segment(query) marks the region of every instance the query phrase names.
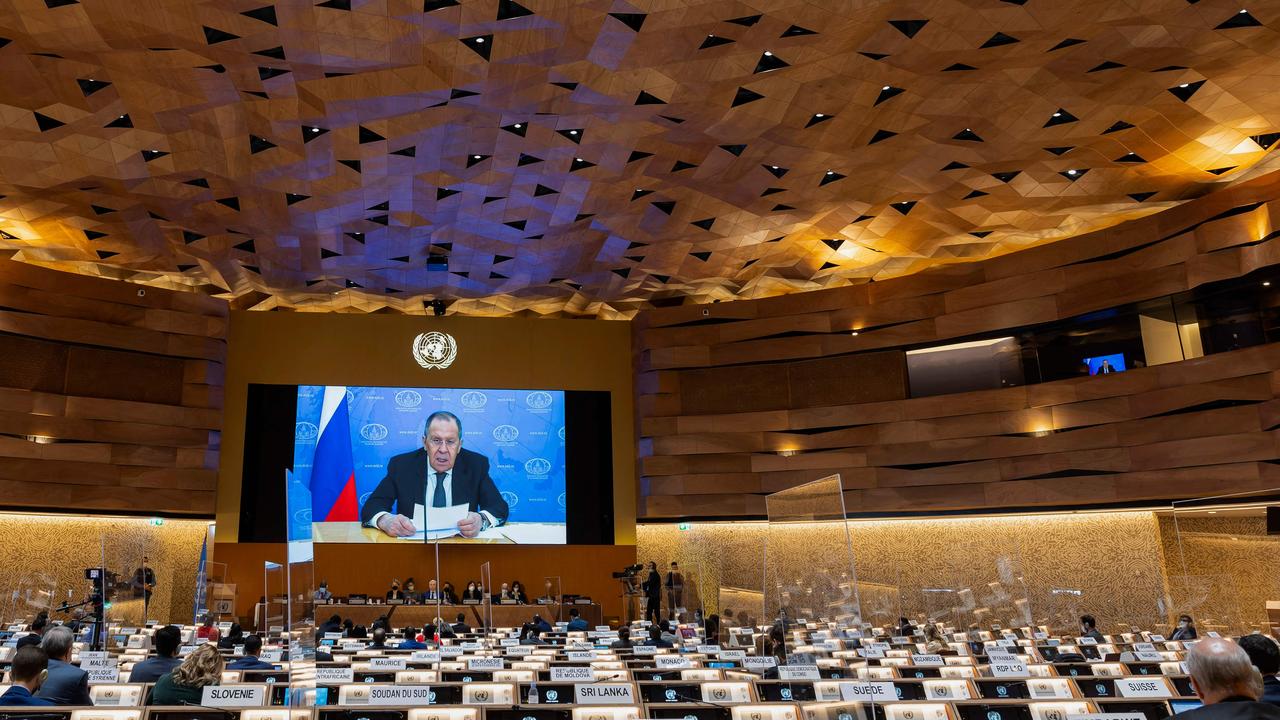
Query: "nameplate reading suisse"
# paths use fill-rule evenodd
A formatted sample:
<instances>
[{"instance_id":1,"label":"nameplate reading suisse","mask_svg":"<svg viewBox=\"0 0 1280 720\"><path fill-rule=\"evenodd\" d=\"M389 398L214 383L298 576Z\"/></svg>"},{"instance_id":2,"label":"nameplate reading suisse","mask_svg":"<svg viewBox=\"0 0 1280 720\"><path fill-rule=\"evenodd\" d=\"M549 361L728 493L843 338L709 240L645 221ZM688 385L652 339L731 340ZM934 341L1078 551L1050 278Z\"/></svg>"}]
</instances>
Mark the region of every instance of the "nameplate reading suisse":
<instances>
[{"instance_id":1,"label":"nameplate reading suisse","mask_svg":"<svg viewBox=\"0 0 1280 720\"><path fill-rule=\"evenodd\" d=\"M324 667L315 669L316 683L325 683L348 684L354 682L354 670L350 667Z\"/></svg>"},{"instance_id":2,"label":"nameplate reading suisse","mask_svg":"<svg viewBox=\"0 0 1280 720\"><path fill-rule=\"evenodd\" d=\"M485 671L500 670L504 669L504 660L501 658L470 658L467 662L467 669L474 671Z\"/></svg>"},{"instance_id":3,"label":"nameplate reading suisse","mask_svg":"<svg viewBox=\"0 0 1280 720\"><path fill-rule=\"evenodd\" d=\"M893 683L889 682L841 682L840 687L841 701L897 702L898 698Z\"/></svg>"},{"instance_id":4,"label":"nameplate reading suisse","mask_svg":"<svg viewBox=\"0 0 1280 720\"><path fill-rule=\"evenodd\" d=\"M369 666L371 670L402 670L406 669L406 659L403 657L375 657L369 659Z\"/></svg>"},{"instance_id":5,"label":"nameplate reading suisse","mask_svg":"<svg viewBox=\"0 0 1280 720\"><path fill-rule=\"evenodd\" d=\"M1120 678L1115 681L1116 689L1120 697L1129 698L1167 698L1172 696L1167 684L1160 679L1126 678Z\"/></svg>"},{"instance_id":6,"label":"nameplate reading suisse","mask_svg":"<svg viewBox=\"0 0 1280 720\"><path fill-rule=\"evenodd\" d=\"M744 650L721 650L718 656L720 660L729 661L741 661L745 659L746 655Z\"/></svg>"},{"instance_id":7,"label":"nameplate reading suisse","mask_svg":"<svg viewBox=\"0 0 1280 720\"><path fill-rule=\"evenodd\" d=\"M267 686L263 685L239 685L205 686L202 691L201 706L210 707L253 707L265 705Z\"/></svg>"},{"instance_id":8,"label":"nameplate reading suisse","mask_svg":"<svg viewBox=\"0 0 1280 720\"><path fill-rule=\"evenodd\" d=\"M390 685L374 685L369 688L368 705L426 705L432 703L433 694L429 687L424 685L406 685L402 686Z\"/></svg>"},{"instance_id":9,"label":"nameplate reading suisse","mask_svg":"<svg viewBox=\"0 0 1280 720\"><path fill-rule=\"evenodd\" d=\"M594 672L590 667L580 666L554 666L550 668L550 676L551 682L594 682Z\"/></svg>"},{"instance_id":10,"label":"nameplate reading suisse","mask_svg":"<svg viewBox=\"0 0 1280 720\"><path fill-rule=\"evenodd\" d=\"M787 665L778 667L778 677L782 680L820 680L819 668L815 665Z\"/></svg>"},{"instance_id":11,"label":"nameplate reading suisse","mask_svg":"<svg viewBox=\"0 0 1280 720\"><path fill-rule=\"evenodd\" d=\"M575 699L577 704L597 705L636 704L633 686L628 683L595 683L593 684L575 684Z\"/></svg>"}]
</instances>

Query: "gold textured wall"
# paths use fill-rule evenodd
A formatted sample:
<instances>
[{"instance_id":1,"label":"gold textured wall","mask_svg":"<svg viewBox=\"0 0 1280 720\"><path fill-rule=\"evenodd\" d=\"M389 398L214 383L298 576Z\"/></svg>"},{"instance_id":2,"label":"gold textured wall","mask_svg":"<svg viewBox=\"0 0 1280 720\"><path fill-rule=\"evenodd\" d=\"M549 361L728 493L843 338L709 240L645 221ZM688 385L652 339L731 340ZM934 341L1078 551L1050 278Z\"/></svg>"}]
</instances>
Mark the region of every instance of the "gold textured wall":
<instances>
[{"instance_id":1,"label":"gold textured wall","mask_svg":"<svg viewBox=\"0 0 1280 720\"><path fill-rule=\"evenodd\" d=\"M1160 527L1174 604L1179 610L1193 615L1202 629L1234 631L1238 628L1264 627L1266 622L1265 603L1280 599L1280 576L1275 571L1280 554L1280 537L1266 535L1266 521L1263 515L1241 517L1223 516L1213 518L1202 516L1189 517L1180 512L1175 519L1171 513L1160 518Z\"/></svg>"},{"instance_id":2,"label":"gold textured wall","mask_svg":"<svg viewBox=\"0 0 1280 720\"><path fill-rule=\"evenodd\" d=\"M796 575L815 575L810 568L833 568L852 552L865 619L880 624L899 617L946 619L957 624L1011 622L1022 613L1037 622L1068 630L1080 612L1094 613L1104 631L1121 629L1131 623L1146 627L1163 627L1168 621L1163 551L1156 516L1148 511L1029 516L850 521L848 546L839 523L799 523L772 527L762 522L691 523L686 531L673 524L639 525L637 559L657 561L661 567L676 559L704 608L725 609L717 595L720 587L761 589L767 539L769 568L796 568Z\"/></svg>"},{"instance_id":3,"label":"gold textured wall","mask_svg":"<svg viewBox=\"0 0 1280 720\"><path fill-rule=\"evenodd\" d=\"M150 604L151 619L190 623L200 550L207 531L208 521L167 519L157 527L145 518L102 517L0 513L0 617L5 621L33 616L36 604L58 605L64 601L79 602L87 596L89 588L82 571L101 562L104 550L107 568L129 580L145 554L156 573L157 585ZM142 620L139 603L121 602L113 610L131 623ZM70 615L51 614L54 619L66 618Z\"/></svg>"}]
</instances>

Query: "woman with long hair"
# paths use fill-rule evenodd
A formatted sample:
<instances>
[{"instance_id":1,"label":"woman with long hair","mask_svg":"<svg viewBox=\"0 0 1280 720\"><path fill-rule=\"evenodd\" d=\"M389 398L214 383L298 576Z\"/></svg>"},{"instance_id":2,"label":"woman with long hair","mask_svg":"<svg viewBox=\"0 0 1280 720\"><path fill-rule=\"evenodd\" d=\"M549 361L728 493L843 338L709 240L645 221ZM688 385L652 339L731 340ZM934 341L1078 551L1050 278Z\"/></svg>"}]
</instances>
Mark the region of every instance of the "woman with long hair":
<instances>
[{"instance_id":1,"label":"woman with long hair","mask_svg":"<svg viewBox=\"0 0 1280 720\"><path fill-rule=\"evenodd\" d=\"M170 673L160 677L154 686L148 704L153 705L182 705L189 704L198 705L201 701L204 687L219 684L224 667L224 661L216 646L209 644L203 644L190 653L183 661L181 665Z\"/></svg>"}]
</instances>

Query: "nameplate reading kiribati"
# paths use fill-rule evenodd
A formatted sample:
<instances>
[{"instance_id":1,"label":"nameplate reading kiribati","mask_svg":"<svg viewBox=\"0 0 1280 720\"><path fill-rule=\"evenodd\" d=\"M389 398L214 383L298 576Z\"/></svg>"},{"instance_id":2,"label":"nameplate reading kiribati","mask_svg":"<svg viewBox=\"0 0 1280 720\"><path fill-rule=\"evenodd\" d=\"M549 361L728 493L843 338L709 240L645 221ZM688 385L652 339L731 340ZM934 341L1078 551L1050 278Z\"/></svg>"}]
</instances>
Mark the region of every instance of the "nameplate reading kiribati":
<instances>
[{"instance_id":1,"label":"nameplate reading kiribati","mask_svg":"<svg viewBox=\"0 0 1280 720\"><path fill-rule=\"evenodd\" d=\"M204 686L200 705L207 707L252 707L265 705L267 686L263 685L238 685Z\"/></svg>"},{"instance_id":2,"label":"nameplate reading kiribati","mask_svg":"<svg viewBox=\"0 0 1280 720\"><path fill-rule=\"evenodd\" d=\"M434 695L428 686L422 685L406 685L402 686L390 685L374 685L369 688L368 705L425 705L434 703Z\"/></svg>"},{"instance_id":3,"label":"nameplate reading kiribati","mask_svg":"<svg viewBox=\"0 0 1280 720\"><path fill-rule=\"evenodd\" d=\"M632 704L636 702L633 685L627 683L596 683L592 684L575 684L575 699L577 704L605 705L618 704Z\"/></svg>"}]
</instances>

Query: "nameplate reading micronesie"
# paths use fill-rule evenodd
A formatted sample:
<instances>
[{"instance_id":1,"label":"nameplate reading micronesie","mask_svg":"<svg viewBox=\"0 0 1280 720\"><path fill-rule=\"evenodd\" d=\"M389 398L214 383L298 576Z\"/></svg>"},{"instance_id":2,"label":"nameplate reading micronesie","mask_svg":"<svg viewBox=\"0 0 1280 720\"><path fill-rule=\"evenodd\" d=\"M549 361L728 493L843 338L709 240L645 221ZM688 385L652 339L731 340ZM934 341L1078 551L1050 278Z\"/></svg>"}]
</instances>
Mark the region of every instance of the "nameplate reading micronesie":
<instances>
[{"instance_id":1,"label":"nameplate reading micronesie","mask_svg":"<svg viewBox=\"0 0 1280 720\"><path fill-rule=\"evenodd\" d=\"M265 685L224 685L220 686L204 686L200 705L207 707L259 707L265 705L267 688Z\"/></svg>"},{"instance_id":2,"label":"nameplate reading micronesie","mask_svg":"<svg viewBox=\"0 0 1280 720\"><path fill-rule=\"evenodd\" d=\"M575 699L577 704L586 704L595 705L636 704L633 685L626 683L615 683L609 684L597 683L595 684L575 684Z\"/></svg>"}]
</instances>

